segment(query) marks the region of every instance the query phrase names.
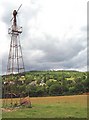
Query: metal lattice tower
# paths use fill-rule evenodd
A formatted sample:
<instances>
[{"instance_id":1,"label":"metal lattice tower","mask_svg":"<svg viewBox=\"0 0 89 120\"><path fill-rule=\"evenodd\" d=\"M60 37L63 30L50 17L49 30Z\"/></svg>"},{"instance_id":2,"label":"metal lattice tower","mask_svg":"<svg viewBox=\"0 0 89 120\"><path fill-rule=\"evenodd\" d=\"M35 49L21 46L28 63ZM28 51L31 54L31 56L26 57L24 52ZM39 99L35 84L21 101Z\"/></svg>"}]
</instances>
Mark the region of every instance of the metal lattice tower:
<instances>
[{"instance_id":1,"label":"metal lattice tower","mask_svg":"<svg viewBox=\"0 0 89 120\"><path fill-rule=\"evenodd\" d=\"M21 45L20 42L20 35L22 32L22 27L17 26L17 19L16 21L17 12L15 9L13 12L13 18L12 17L11 22L13 19L13 24L12 24L11 28L8 29L8 34L12 35L11 36L11 39L10 48L8 60L7 69L7 76L9 74L13 74L18 73L16 74L22 73L26 72L25 71L23 58Z\"/></svg>"},{"instance_id":2,"label":"metal lattice tower","mask_svg":"<svg viewBox=\"0 0 89 120\"><path fill-rule=\"evenodd\" d=\"M25 70L23 58L21 45L20 42L20 35L22 32L22 27L20 27L17 25L17 21L16 19L18 11L19 10L22 5L22 3L19 8L18 9L18 10L14 10L13 12L13 16L11 20L12 21L12 25L8 30L8 34L10 34L11 38L10 48L7 67L6 77L6 81L4 83L4 91L3 89L4 93L3 92L4 96L4 100L5 98L4 105L7 106L7 98L8 98L7 96L10 92L11 98L10 96L11 100L11 107L13 103L13 101L12 97L13 99L12 93L13 95L12 87L14 84L17 85L17 83L20 79L22 76L24 81L25 79ZM22 93L21 92L21 91L18 90L18 93L20 93L20 98ZM15 79L14 74L17 74L17 76ZM22 80L22 84L24 83Z\"/></svg>"}]
</instances>

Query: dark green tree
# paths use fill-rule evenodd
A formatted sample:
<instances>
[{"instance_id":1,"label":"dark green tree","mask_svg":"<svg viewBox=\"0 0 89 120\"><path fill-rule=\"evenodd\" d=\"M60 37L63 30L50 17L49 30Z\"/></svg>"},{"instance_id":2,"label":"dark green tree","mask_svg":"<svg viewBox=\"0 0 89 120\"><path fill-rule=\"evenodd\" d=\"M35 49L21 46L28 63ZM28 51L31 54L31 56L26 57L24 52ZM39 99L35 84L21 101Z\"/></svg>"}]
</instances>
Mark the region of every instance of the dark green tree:
<instances>
[{"instance_id":1,"label":"dark green tree","mask_svg":"<svg viewBox=\"0 0 89 120\"><path fill-rule=\"evenodd\" d=\"M55 85L51 85L49 89L49 94L52 95L56 95L54 96L58 95L61 95L63 91L62 90L62 86L59 84L53 84Z\"/></svg>"}]
</instances>

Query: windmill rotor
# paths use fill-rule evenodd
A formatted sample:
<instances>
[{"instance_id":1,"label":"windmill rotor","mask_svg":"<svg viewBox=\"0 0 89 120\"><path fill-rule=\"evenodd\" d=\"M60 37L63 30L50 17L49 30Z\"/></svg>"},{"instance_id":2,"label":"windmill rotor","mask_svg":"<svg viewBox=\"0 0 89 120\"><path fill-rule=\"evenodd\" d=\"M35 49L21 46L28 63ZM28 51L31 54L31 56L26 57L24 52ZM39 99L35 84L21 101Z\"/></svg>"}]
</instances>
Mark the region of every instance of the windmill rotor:
<instances>
[{"instance_id":1,"label":"windmill rotor","mask_svg":"<svg viewBox=\"0 0 89 120\"><path fill-rule=\"evenodd\" d=\"M18 9L13 11L13 15L17 15L19 10L20 10L21 6L23 5L21 4ZM11 21L15 18L13 16L10 21Z\"/></svg>"}]
</instances>

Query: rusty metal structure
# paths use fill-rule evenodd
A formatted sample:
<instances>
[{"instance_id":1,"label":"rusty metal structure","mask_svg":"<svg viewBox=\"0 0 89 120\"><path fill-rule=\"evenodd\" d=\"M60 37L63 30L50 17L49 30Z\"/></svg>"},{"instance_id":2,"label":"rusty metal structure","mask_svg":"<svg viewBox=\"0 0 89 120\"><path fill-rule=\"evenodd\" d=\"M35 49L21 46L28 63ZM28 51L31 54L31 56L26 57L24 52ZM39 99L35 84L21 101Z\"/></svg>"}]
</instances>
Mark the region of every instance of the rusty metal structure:
<instances>
[{"instance_id":1,"label":"rusty metal structure","mask_svg":"<svg viewBox=\"0 0 89 120\"><path fill-rule=\"evenodd\" d=\"M13 16L11 20L10 21L12 22L12 26L8 29L8 35L9 33L11 37L10 48L8 59L7 67L6 78L6 82L4 82L4 98L7 99L7 97L5 96L7 93L7 88L8 84L10 87L11 101L11 105L13 104L12 100L13 96L12 98L12 92L11 87L14 83L15 79L13 82L13 77L16 73L19 77L18 76L18 80L21 76L21 75L23 76L25 72L24 62L23 59L22 50L20 42L20 35L22 32L22 27L19 27L17 24L17 15L20 8L22 5L22 3L19 8L18 9L18 10L14 10L13 12ZM8 77L9 75L12 76L12 78L8 79L10 77ZM5 104L8 102L6 101L5 101L6 103Z\"/></svg>"},{"instance_id":2,"label":"rusty metal structure","mask_svg":"<svg viewBox=\"0 0 89 120\"><path fill-rule=\"evenodd\" d=\"M18 13L18 11L19 10L22 5L22 3L19 8L18 7L18 10L16 10L13 11L13 18L10 20L13 21L11 28L8 29L8 34L12 35L11 36L11 39L10 48L8 60L7 69L7 75L10 74L16 74L17 72L17 74L25 72L24 64L22 52L20 41L20 35L22 32L22 27L20 27L17 25L17 21L16 17Z\"/></svg>"}]
</instances>

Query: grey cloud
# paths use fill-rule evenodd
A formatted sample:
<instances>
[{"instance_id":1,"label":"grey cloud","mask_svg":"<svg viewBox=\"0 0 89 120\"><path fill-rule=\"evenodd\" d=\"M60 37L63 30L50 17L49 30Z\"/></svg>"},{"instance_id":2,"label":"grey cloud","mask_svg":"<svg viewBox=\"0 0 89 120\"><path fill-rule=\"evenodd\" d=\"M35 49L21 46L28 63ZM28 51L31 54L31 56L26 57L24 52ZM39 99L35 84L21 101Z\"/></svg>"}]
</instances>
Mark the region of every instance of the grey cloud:
<instances>
[{"instance_id":1,"label":"grey cloud","mask_svg":"<svg viewBox=\"0 0 89 120\"><path fill-rule=\"evenodd\" d=\"M37 36L36 37L34 32L34 37L33 39L31 36L31 32L32 28L28 28L30 27L28 25L31 19L36 17L40 10L40 8L39 3L38 5L36 1L33 4L32 2L33 7L32 8L30 7L23 9L25 10L21 9L21 10L19 13L20 24L21 24L23 28L23 32L21 38L22 48L24 60L26 72L28 70L40 70L57 69L62 69L60 68L66 69L75 68L79 68L82 66L86 66L86 59L85 61L86 55L86 50L85 52L86 46L86 38L85 34L86 28L85 26L80 29L81 32L82 30L82 34L78 38L77 35L70 39L64 37L64 39L60 40L60 39L56 37L51 37L53 36L43 33L39 33L42 35L38 37ZM13 8L17 8L18 6L13 4L13 5L9 3L7 5L6 3L3 5L5 9L2 19L2 22L3 20L7 27L7 30L11 25L11 23L9 21L11 17L13 9ZM8 55L9 54L5 54L4 53L2 61L3 71L4 73L6 70ZM37 4L37 7L34 9L34 5ZM71 31L70 32L71 34ZM9 52L9 49L8 50Z\"/></svg>"},{"instance_id":2,"label":"grey cloud","mask_svg":"<svg viewBox=\"0 0 89 120\"><path fill-rule=\"evenodd\" d=\"M64 61L70 59L72 57L76 56L81 50L85 49L86 45L83 45L83 42L87 42L83 40L85 39L80 38L80 39L75 38L68 40L65 42L65 39L63 43L63 39L61 42L58 38L52 38L51 36L45 35L45 40L42 40L42 38L40 39L32 39L28 40L28 49L32 49L37 50L35 49L41 50L46 54L47 60L48 58L51 62L52 60L55 61Z\"/></svg>"},{"instance_id":3,"label":"grey cloud","mask_svg":"<svg viewBox=\"0 0 89 120\"><path fill-rule=\"evenodd\" d=\"M76 40L75 39L71 40L67 40L67 42L62 42L57 38L52 38L51 36L45 35L45 39L43 38L45 40L39 39L38 41L38 38L34 40L33 39L27 40L28 42L28 47L24 46L24 44L21 45L25 47L22 47L22 48L25 66L26 71L31 70L40 70L57 69L64 69L79 68L87 65L86 60L87 54L86 56L87 51L85 50L86 48L86 44L84 47L83 43L85 40L81 38ZM4 69L2 70L4 71L6 70L6 66L7 64L6 60L8 59L8 55L4 55L3 58L3 64L2 64Z\"/></svg>"},{"instance_id":4,"label":"grey cloud","mask_svg":"<svg viewBox=\"0 0 89 120\"><path fill-rule=\"evenodd\" d=\"M68 67L69 68L74 68L77 69L75 68L79 69L77 68L83 68L81 67L87 66L87 52L86 47L84 50L80 51L78 55L68 61L67 61L64 63L63 63L66 68Z\"/></svg>"},{"instance_id":5,"label":"grey cloud","mask_svg":"<svg viewBox=\"0 0 89 120\"><path fill-rule=\"evenodd\" d=\"M87 32L88 29L89 31L89 27L87 26L83 26L82 28L81 26L81 31L86 32Z\"/></svg>"},{"instance_id":6,"label":"grey cloud","mask_svg":"<svg viewBox=\"0 0 89 120\"><path fill-rule=\"evenodd\" d=\"M8 56L8 54L4 54L2 57L1 61L2 65L1 66L1 70L0 75L2 72L2 74L6 73L7 69Z\"/></svg>"},{"instance_id":7,"label":"grey cloud","mask_svg":"<svg viewBox=\"0 0 89 120\"><path fill-rule=\"evenodd\" d=\"M78 39L76 37L71 40L71 39L66 41L68 42L63 42L62 40L62 42L57 38L52 38L51 36L45 35L45 39L43 38L45 40L39 39L39 40L37 39L29 40L28 45L29 43L28 47L29 46L27 50L26 49L25 53L26 51L25 56L26 67L28 63L28 66L32 66L31 68L33 67L35 69L55 69L68 68L66 69L75 68L79 68L81 66L85 66L87 64L85 59L86 55L85 52L83 52L86 48L86 44L84 45L83 43L85 42L86 43L85 39L82 38ZM38 57L41 55L36 56L35 59L31 58L31 53L32 55L31 51L34 50L34 52L37 50L39 50L43 52L44 54L45 55L41 58ZM83 53L81 54L80 54L81 52ZM31 44L31 48L30 46Z\"/></svg>"}]
</instances>

